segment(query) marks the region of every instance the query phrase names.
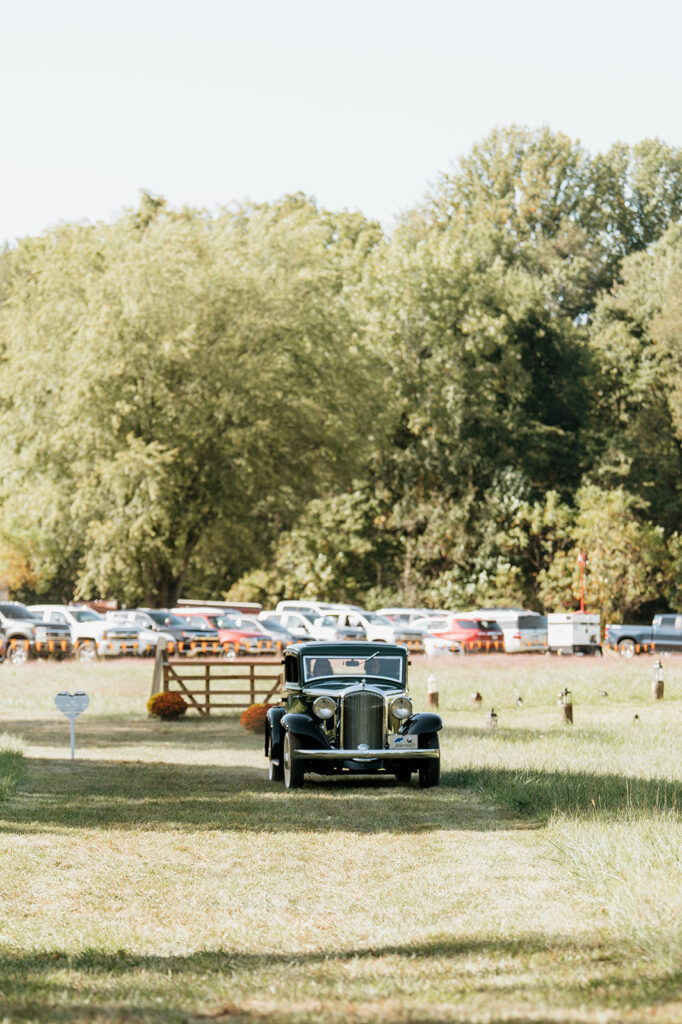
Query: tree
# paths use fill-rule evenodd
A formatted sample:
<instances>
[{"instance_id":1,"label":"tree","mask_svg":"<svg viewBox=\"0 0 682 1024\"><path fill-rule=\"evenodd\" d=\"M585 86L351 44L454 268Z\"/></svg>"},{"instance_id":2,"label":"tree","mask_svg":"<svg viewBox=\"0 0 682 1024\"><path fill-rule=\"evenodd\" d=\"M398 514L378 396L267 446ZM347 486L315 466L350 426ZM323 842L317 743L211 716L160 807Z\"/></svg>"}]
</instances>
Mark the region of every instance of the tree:
<instances>
[{"instance_id":1,"label":"tree","mask_svg":"<svg viewBox=\"0 0 682 1024\"><path fill-rule=\"evenodd\" d=\"M196 211L169 211L162 202L147 202L111 226L65 227L20 245L11 256L11 284L2 317L6 385L1 415L8 462L4 503L5 532L13 537L38 533L43 550L64 550L73 569L72 584L80 596L114 592L123 600L172 604L186 584L225 590L224 565L217 581L209 553L216 547L230 552L229 567L237 578L322 488L348 480L366 441L368 420L380 430L383 374L366 345L344 286L354 260L360 265L378 236L371 226L342 214L338 221L297 195L277 204L226 211L214 219ZM45 565L40 585L45 593L55 586L58 570Z\"/></svg>"},{"instance_id":2,"label":"tree","mask_svg":"<svg viewBox=\"0 0 682 1024\"><path fill-rule=\"evenodd\" d=\"M591 484L578 491L576 514L571 533L572 545L556 554L549 566L539 573L539 594L545 606L557 610L577 608L579 595L578 553L583 550L589 556L585 573L586 606L591 610L599 611L604 622L632 619L643 604L660 599L670 572L670 555L666 545L663 529L645 518L646 504L621 488L604 491Z\"/></svg>"}]
</instances>

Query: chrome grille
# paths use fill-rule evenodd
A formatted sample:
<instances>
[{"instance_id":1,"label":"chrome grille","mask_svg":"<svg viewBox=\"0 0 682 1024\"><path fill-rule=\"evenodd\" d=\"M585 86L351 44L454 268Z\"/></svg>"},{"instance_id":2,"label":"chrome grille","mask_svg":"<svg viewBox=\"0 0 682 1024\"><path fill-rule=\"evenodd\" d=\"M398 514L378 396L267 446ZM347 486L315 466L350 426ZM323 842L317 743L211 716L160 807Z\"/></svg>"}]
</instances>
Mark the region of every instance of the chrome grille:
<instances>
[{"instance_id":1,"label":"chrome grille","mask_svg":"<svg viewBox=\"0 0 682 1024\"><path fill-rule=\"evenodd\" d=\"M355 690L345 696L343 702L343 746L347 749L355 749L362 743L367 744L370 749L383 748L383 711L384 703L381 695L371 691L363 690Z\"/></svg>"}]
</instances>

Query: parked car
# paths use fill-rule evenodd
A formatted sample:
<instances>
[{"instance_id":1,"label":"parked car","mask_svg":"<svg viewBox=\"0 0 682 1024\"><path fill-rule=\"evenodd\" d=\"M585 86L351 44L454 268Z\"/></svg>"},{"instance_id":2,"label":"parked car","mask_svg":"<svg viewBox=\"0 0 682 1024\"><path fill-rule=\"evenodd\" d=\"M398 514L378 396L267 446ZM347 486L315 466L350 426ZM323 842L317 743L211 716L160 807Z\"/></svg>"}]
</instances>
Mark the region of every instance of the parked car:
<instances>
[{"instance_id":1,"label":"parked car","mask_svg":"<svg viewBox=\"0 0 682 1024\"><path fill-rule=\"evenodd\" d=\"M390 621L402 625L410 625L414 620L423 618L429 615L429 610L425 608L392 607L378 609L377 614L382 615Z\"/></svg>"},{"instance_id":2,"label":"parked car","mask_svg":"<svg viewBox=\"0 0 682 1024\"><path fill-rule=\"evenodd\" d=\"M107 621L106 617L87 607L54 604L30 605L29 610L42 616L46 622L64 624L68 625L76 657L82 661L91 661L98 657L119 656L123 654L137 654L139 649L139 632L132 624L115 624Z\"/></svg>"},{"instance_id":3,"label":"parked car","mask_svg":"<svg viewBox=\"0 0 682 1024\"><path fill-rule=\"evenodd\" d=\"M7 649L7 658L13 664L22 664L34 657L54 657L60 659L72 655L73 649L70 629L66 623L45 622L39 613L30 611L27 606L19 602L0 602L0 628L3 632Z\"/></svg>"},{"instance_id":4,"label":"parked car","mask_svg":"<svg viewBox=\"0 0 682 1024\"><path fill-rule=\"evenodd\" d=\"M265 753L269 763L269 778L283 782L288 790L302 787L306 773L346 775L363 774L393 775L398 782L408 783L413 772L417 772L421 788L438 785L440 776L439 732L443 726L440 717L433 713L415 713L407 689L408 652L402 645L356 643L306 643L286 649L284 658L283 706L269 709L266 720Z\"/></svg>"},{"instance_id":5,"label":"parked car","mask_svg":"<svg viewBox=\"0 0 682 1024\"><path fill-rule=\"evenodd\" d=\"M275 651L281 654L289 644L292 639L288 633L283 627L278 630L268 627L266 623L253 616L244 616L236 620L240 628L254 630L258 636L268 637L271 642Z\"/></svg>"},{"instance_id":6,"label":"parked car","mask_svg":"<svg viewBox=\"0 0 682 1024\"><path fill-rule=\"evenodd\" d=\"M629 658L637 654L654 650L658 652L682 652L682 613L666 613L654 616L651 625L608 624L605 630L605 645L618 651L621 656Z\"/></svg>"},{"instance_id":7,"label":"parked car","mask_svg":"<svg viewBox=\"0 0 682 1024\"><path fill-rule=\"evenodd\" d=\"M237 614L224 614L211 609L198 610L179 607L173 612L191 628L199 626L216 630L220 647L220 652L230 659L241 655L273 654L277 649L270 636L264 629L252 627L250 620Z\"/></svg>"},{"instance_id":8,"label":"parked car","mask_svg":"<svg viewBox=\"0 0 682 1024\"><path fill-rule=\"evenodd\" d=\"M269 619L266 614L264 618L253 618L252 622L255 622L271 636L272 640L279 650L283 650L291 644L296 642L293 636L286 627L270 618Z\"/></svg>"},{"instance_id":9,"label":"parked car","mask_svg":"<svg viewBox=\"0 0 682 1024\"><path fill-rule=\"evenodd\" d=\"M548 630L547 617L528 609L515 607L496 607L479 609L472 613L473 617L485 620L494 620L502 630L504 638L504 648L507 653L522 652L526 653L533 652L546 653L548 646Z\"/></svg>"},{"instance_id":10,"label":"parked car","mask_svg":"<svg viewBox=\"0 0 682 1024\"><path fill-rule=\"evenodd\" d=\"M296 612L303 613L313 618L323 616L329 613L334 607L331 603L314 601L303 599L291 599L278 602L275 609L276 612Z\"/></svg>"},{"instance_id":11,"label":"parked car","mask_svg":"<svg viewBox=\"0 0 682 1024\"><path fill-rule=\"evenodd\" d=\"M110 621L131 624L149 630L158 636L163 636L180 655L190 656L206 652L218 651L218 635L215 629L207 627L191 627L182 619L165 609L137 608L139 609L113 611L106 614Z\"/></svg>"},{"instance_id":12,"label":"parked car","mask_svg":"<svg viewBox=\"0 0 682 1024\"><path fill-rule=\"evenodd\" d=\"M280 611L265 611L260 613L258 617L261 622L266 619L280 624L290 632L295 640L308 640L329 641L341 639L344 634L333 617L328 615L316 615L312 612Z\"/></svg>"},{"instance_id":13,"label":"parked car","mask_svg":"<svg viewBox=\"0 0 682 1024\"><path fill-rule=\"evenodd\" d=\"M354 628L362 631L366 639L371 642L398 643L406 644L414 653L420 653L424 651L423 636L424 631L410 625L393 622L378 613L368 612L360 609L339 612L336 616L339 626L346 629Z\"/></svg>"},{"instance_id":14,"label":"parked car","mask_svg":"<svg viewBox=\"0 0 682 1024\"><path fill-rule=\"evenodd\" d=\"M413 628L422 628L433 636L442 638L459 645L460 653L483 650L504 650L504 640L502 631L495 621L476 618L467 618L465 613L458 615L450 613L439 618L429 616L423 619L415 620L412 624Z\"/></svg>"}]
</instances>

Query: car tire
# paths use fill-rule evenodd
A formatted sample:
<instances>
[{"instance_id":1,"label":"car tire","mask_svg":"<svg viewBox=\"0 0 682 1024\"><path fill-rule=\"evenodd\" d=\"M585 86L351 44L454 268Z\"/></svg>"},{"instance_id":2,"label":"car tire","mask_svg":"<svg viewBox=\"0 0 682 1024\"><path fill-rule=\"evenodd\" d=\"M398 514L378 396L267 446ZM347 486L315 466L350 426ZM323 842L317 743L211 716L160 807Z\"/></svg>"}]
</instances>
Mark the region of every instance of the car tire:
<instances>
[{"instance_id":1,"label":"car tire","mask_svg":"<svg viewBox=\"0 0 682 1024\"><path fill-rule=\"evenodd\" d=\"M281 758L279 763L272 760L272 752L271 750L268 765L268 779L273 782L282 782L284 778L284 772Z\"/></svg>"},{"instance_id":2,"label":"car tire","mask_svg":"<svg viewBox=\"0 0 682 1024\"><path fill-rule=\"evenodd\" d=\"M420 788L431 788L439 785L440 777L440 757L421 762L419 768L419 784ZM419 748L424 749L439 750L439 741L437 733L430 733L419 736Z\"/></svg>"},{"instance_id":3,"label":"car tire","mask_svg":"<svg viewBox=\"0 0 682 1024\"><path fill-rule=\"evenodd\" d=\"M409 785L412 773L410 769L405 766L401 766L393 770L397 785Z\"/></svg>"},{"instance_id":4,"label":"car tire","mask_svg":"<svg viewBox=\"0 0 682 1024\"><path fill-rule=\"evenodd\" d=\"M636 652L636 646L634 640L628 638L624 638L618 642L617 646L618 652L623 658L630 658L634 656Z\"/></svg>"},{"instance_id":5,"label":"car tire","mask_svg":"<svg viewBox=\"0 0 682 1024\"><path fill-rule=\"evenodd\" d=\"M77 653L77 659L82 662L86 663L90 663L96 660L97 656L97 650L95 641L91 639L86 639L79 642Z\"/></svg>"},{"instance_id":6,"label":"car tire","mask_svg":"<svg viewBox=\"0 0 682 1024\"><path fill-rule=\"evenodd\" d=\"M23 665L27 663L31 653L27 650L24 638L14 638L16 642L8 641L7 660L13 665Z\"/></svg>"},{"instance_id":7,"label":"car tire","mask_svg":"<svg viewBox=\"0 0 682 1024\"><path fill-rule=\"evenodd\" d=\"M303 787L304 775L302 762L295 757L296 753L300 748L300 742L299 738L288 730L285 731L283 742L282 769L285 788L289 790Z\"/></svg>"},{"instance_id":8,"label":"car tire","mask_svg":"<svg viewBox=\"0 0 682 1024\"><path fill-rule=\"evenodd\" d=\"M232 643L227 643L223 649L223 656L225 659L232 660L236 659L237 655L237 651L235 645Z\"/></svg>"}]
</instances>

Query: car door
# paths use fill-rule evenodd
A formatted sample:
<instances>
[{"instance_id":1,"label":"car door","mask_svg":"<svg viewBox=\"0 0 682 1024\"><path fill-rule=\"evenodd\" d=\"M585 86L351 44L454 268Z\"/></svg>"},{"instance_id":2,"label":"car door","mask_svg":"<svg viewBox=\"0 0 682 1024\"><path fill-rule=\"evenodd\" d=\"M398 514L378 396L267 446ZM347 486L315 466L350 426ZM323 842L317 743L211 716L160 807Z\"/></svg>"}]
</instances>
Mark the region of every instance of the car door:
<instances>
[{"instance_id":1,"label":"car door","mask_svg":"<svg viewBox=\"0 0 682 1024\"><path fill-rule=\"evenodd\" d=\"M282 623L296 639L314 639L314 635L311 627L311 623L303 616L297 613L287 613L283 616Z\"/></svg>"},{"instance_id":2,"label":"car door","mask_svg":"<svg viewBox=\"0 0 682 1024\"><path fill-rule=\"evenodd\" d=\"M682 650L682 646L679 642L675 625L678 616L671 614L663 614L655 617L653 624L653 637L656 650L669 651Z\"/></svg>"}]
</instances>

